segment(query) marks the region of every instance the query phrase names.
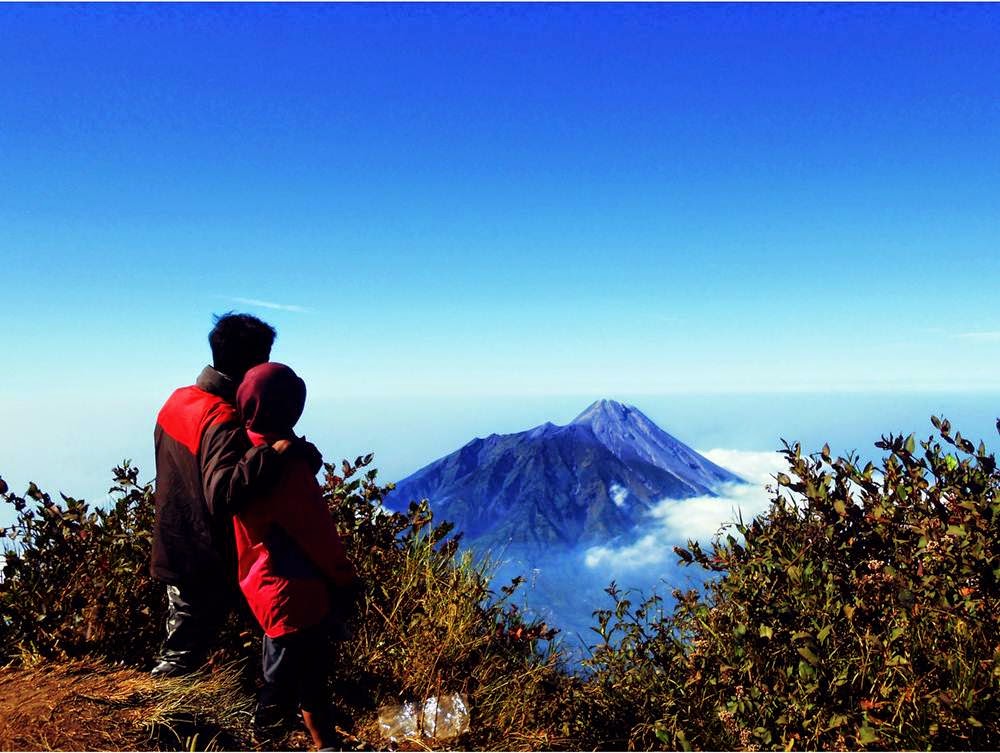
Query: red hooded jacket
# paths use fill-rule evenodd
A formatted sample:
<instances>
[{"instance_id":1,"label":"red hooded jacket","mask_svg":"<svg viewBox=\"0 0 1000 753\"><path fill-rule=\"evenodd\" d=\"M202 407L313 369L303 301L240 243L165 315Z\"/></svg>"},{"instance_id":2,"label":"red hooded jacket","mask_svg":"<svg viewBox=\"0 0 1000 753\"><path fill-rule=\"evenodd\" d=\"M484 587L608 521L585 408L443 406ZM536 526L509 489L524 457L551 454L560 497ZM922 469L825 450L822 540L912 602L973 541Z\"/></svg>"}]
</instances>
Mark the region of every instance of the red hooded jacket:
<instances>
[{"instance_id":1,"label":"red hooded jacket","mask_svg":"<svg viewBox=\"0 0 1000 753\"><path fill-rule=\"evenodd\" d=\"M355 575L309 462L295 457L286 464L277 482L251 501L234 519L239 583L252 611L267 635L274 638L319 624L331 610L330 585L345 588L354 583ZM289 434L304 405L305 386L286 365L268 363L250 370L240 388L238 399L251 443L261 446ZM291 400L292 408L285 405L288 401L271 399L278 393L287 396L288 389L301 391L301 400ZM265 408L270 409L266 435L252 428L260 422ZM288 428L276 431L282 423Z\"/></svg>"}]
</instances>

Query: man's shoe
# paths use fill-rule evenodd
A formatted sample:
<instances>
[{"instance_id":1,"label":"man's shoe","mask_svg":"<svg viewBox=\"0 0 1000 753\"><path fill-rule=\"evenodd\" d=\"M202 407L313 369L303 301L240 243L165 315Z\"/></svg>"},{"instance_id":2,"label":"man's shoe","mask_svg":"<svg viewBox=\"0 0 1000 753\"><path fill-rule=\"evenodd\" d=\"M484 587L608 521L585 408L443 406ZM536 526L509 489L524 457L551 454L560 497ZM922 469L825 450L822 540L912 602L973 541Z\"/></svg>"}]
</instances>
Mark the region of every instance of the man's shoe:
<instances>
[{"instance_id":1,"label":"man's shoe","mask_svg":"<svg viewBox=\"0 0 1000 753\"><path fill-rule=\"evenodd\" d=\"M173 663L168 661L162 661L152 669L150 674L154 677L161 678L179 677L189 674L193 671L190 667Z\"/></svg>"}]
</instances>

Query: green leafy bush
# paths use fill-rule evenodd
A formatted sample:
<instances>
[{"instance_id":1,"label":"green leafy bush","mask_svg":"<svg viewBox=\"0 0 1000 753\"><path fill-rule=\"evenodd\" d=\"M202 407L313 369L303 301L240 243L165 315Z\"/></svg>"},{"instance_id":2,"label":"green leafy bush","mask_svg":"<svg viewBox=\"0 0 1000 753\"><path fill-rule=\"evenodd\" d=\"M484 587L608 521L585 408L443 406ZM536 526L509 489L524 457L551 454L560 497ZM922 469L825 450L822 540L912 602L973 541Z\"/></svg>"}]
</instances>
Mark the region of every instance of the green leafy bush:
<instances>
[{"instance_id":1,"label":"green leafy bush","mask_svg":"<svg viewBox=\"0 0 1000 753\"><path fill-rule=\"evenodd\" d=\"M1000 744L1000 481L994 457L934 417L940 439L886 436L875 446L888 452L879 467L860 464L856 456L832 458L827 447L814 455L804 455L799 445L784 446L790 472L779 474L770 511L749 523L740 522L706 551L695 542L676 550L681 560L718 573L704 594L675 592L676 608L663 619L649 619L650 602L633 612L627 599L613 592L617 613L602 617L605 640L594 656L592 708L610 727L627 728L629 745L722 749L796 748L815 749L875 748L993 749Z\"/></svg>"},{"instance_id":2,"label":"green leafy bush","mask_svg":"<svg viewBox=\"0 0 1000 753\"><path fill-rule=\"evenodd\" d=\"M91 654L132 664L149 662L161 637L166 612L163 591L149 576L149 558L153 512L151 484L138 484L138 470L127 461L113 470L112 503L104 508L62 494L58 503L32 483L23 497L10 492L1 480L2 499L16 511L15 523L3 530L5 561L0 589L0 645L8 658L32 658L75 657Z\"/></svg>"}]
</instances>

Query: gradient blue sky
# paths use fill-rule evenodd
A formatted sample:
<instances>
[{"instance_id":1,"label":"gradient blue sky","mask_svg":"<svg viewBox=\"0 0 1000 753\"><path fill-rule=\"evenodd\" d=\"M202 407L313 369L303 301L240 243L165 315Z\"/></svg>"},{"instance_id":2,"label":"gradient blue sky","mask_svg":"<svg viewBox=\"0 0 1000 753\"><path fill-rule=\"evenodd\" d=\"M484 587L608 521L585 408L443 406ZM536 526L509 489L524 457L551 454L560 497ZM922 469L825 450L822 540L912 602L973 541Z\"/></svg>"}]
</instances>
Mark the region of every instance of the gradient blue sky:
<instances>
[{"instance_id":1,"label":"gradient blue sky","mask_svg":"<svg viewBox=\"0 0 1000 753\"><path fill-rule=\"evenodd\" d=\"M389 448L400 471L434 449L421 438L440 406L455 396L472 406L492 397L571 400L520 418L569 419L592 398L699 393L882 392L997 393L1000 389L1000 253L1000 8L992 5L134 5L0 5L0 266L3 278L0 474L39 477L57 450L72 478L101 451L100 476L120 456L146 457L151 418L171 388L189 382L209 357L205 338L213 314L232 308L258 313L280 329L273 358L292 364L309 383L312 406L331 406L313 424L365 437L364 403L390 428L394 414L412 417ZM498 408L478 424L434 425L444 450L510 422L511 410Z\"/></svg>"}]
</instances>

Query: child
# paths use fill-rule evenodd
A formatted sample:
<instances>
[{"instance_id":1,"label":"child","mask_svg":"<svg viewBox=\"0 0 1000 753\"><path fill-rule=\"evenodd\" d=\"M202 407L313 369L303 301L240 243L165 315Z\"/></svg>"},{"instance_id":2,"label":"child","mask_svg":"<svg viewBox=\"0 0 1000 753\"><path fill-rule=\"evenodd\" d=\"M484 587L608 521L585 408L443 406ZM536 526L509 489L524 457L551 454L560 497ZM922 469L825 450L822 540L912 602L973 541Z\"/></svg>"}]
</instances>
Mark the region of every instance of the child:
<instances>
[{"instance_id":1,"label":"child","mask_svg":"<svg viewBox=\"0 0 1000 753\"><path fill-rule=\"evenodd\" d=\"M240 586L263 631L263 663L264 685L260 692L255 723L260 726L297 706L317 748L330 749L335 744L326 685L328 664L328 622L332 610L331 585L344 591L354 586L355 576L311 468L304 459L290 458L276 485L257 495L234 520ZM306 391L304 382L286 365L268 362L250 369L238 389L237 401L243 423L254 446L295 438L292 429L303 411Z\"/></svg>"}]
</instances>

